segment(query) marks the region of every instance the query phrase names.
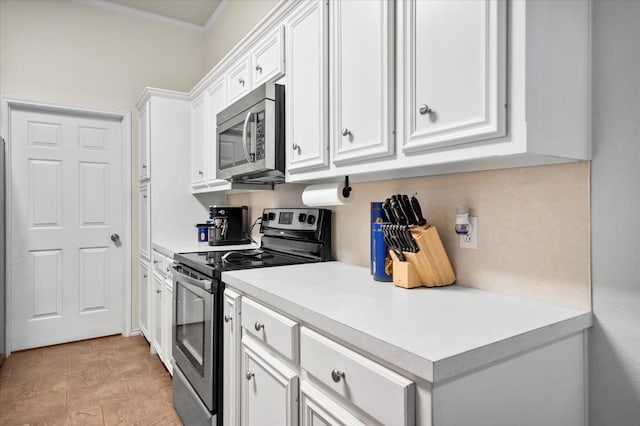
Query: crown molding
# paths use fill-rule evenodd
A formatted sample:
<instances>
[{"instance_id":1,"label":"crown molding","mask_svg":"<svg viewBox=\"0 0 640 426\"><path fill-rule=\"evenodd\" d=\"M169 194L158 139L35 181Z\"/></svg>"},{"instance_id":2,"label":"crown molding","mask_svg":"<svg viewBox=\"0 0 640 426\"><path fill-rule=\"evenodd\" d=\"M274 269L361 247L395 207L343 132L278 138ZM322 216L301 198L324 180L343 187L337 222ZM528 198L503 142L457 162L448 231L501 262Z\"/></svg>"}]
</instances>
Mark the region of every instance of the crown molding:
<instances>
[{"instance_id":1,"label":"crown molding","mask_svg":"<svg viewBox=\"0 0 640 426\"><path fill-rule=\"evenodd\" d=\"M102 0L70 0L73 2L78 4L87 5L94 7L117 12L131 16L139 17L174 26L178 28L201 32L205 32L208 28L206 26L202 26L171 18L149 12L144 11L130 7ZM212 16L212 17L217 14L217 8ZM207 24L208 26L211 21L211 17L207 23ZM223 3L227 3L229 0L223 0ZM218 9L222 6L222 2L218 8Z\"/></svg>"}]
</instances>

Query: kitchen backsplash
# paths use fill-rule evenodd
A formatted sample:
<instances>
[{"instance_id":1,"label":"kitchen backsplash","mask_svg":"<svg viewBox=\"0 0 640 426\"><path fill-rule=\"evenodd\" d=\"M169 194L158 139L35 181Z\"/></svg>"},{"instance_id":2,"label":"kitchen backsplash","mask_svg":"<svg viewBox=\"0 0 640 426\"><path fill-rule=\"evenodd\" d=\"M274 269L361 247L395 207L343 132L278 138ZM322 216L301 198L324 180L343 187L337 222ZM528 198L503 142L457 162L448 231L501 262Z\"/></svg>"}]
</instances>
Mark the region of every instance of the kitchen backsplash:
<instances>
[{"instance_id":1,"label":"kitchen backsplash","mask_svg":"<svg viewBox=\"0 0 640 426\"><path fill-rule=\"evenodd\" d=\"M353 190L351 204L330 207L333 211L333 257L346 263L369 266L370 214L370 201L382 201L392 194L401 193L410 195L415 193L429 222L437 227L456 273L458 284L584 308L590 307L589 186L589 162L500 170L352 184ZM278 185L275 190L228 195L229 205L248 205L251 222L260 215L264 207L302 207L301 195L305 185ZM468 207L472 216L478 216L478 249L459 249L458 238L454 231L456 206ZM252 234L258 235L257 225ZM392 285L381 282L375 285Z\"/></svg>"}]
</instances>

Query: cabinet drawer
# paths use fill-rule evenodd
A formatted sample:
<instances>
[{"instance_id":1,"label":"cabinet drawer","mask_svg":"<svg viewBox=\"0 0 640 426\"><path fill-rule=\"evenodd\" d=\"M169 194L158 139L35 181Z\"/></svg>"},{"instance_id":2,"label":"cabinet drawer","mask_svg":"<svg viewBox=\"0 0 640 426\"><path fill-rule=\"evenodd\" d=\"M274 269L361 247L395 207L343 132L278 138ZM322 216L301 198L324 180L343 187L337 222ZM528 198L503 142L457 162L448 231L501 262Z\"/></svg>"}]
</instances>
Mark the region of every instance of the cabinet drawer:
<instances>
[{"instance_id":1,"label":"cabinet drawer","mask_svg":"<svg viewBox=\"0 0 640 426\"><path fill-rule=\"evenodd\" d=\"M230 104L237 100L245 94L248 93L251 88L251 75L250 70L249 57L246 57L237 63L227 74L228 103Z\"/></svg>"},{"instance_id":2,"label":"cabinet drawer","mask_svg":"<svg viewBox=\"0 0 640 426\"><path fill-rule=\"evenodd\" d=\"M299 328L297 323L282 315L244 297L242 299L241 321L244 331L278 352L294 363L298 363L298 351L299 345L298 338Z\"/></svg>"},{"instance_id":3,"label":"cabinet drawer","mask_svg":"<svg viewBox=\"0 0 640 426\"><path fill-rule=\"evenodd\" d=\"M415 385L410 380L327 338L302 326L300 346L301 367L316 379L377 420L386 425L412 425L415 421Z\"/></svg>"}]
</instances>

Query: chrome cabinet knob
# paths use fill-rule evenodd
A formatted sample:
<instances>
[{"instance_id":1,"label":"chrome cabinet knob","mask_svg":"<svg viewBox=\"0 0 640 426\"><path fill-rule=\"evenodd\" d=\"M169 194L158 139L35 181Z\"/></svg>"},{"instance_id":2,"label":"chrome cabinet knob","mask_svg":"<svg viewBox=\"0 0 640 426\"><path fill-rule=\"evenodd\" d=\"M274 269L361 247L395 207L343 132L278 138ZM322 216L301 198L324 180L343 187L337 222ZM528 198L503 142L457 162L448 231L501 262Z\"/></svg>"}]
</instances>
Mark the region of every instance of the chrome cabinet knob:
<instances>
[{"instance_id":1,"label":"chrome cabinet knob","mask_svg":"<svg viewBox=\"0 0 640 426\"><path fill-rule=\"evenodd\" d=\"M352 133L348 128L344 128L342 132L343 137L344 136L348 136L352 135Z\"/></svg>"},{"instance_id":2,"label":"chrome cabinet knob","mask_svg":"<svg viewBox=\"0 0 640 426\"><path fill-rule=\"evenodd\" d=\"M159 294L161 293L161 290L156 290L156 293Z\"/></svg>"},{"instance_id":3,"label":"chrome cabinet knob","mask_svg":"<svg viewBox=\"0 0 640 426\"><path fill-rule=\"evenodd\" d=\"M292 145L292 149L297 150L299 149L299 145L295 143Z\"/></svg>"},{"instance_id":4,"label":"chrome cabinet knob","mask_svg":"<svg viewBox=\"0 0 640 426\"><path fill-rule=\"evenodd\" d=\"M203 176L203 171L198 171L198 175L201 176Z\"/></svg>"},{"instance_id":5,"label":"chrome cabinet knob","mask_svg":"<svg viewBox=\"0 0 640 426\"><path fill-rule=\"evenodd\" d=\"M245 376L247 380L251 380L255 375L254 373L247 371L245 375Z\"/></svg>"},{"instance_id":6,"label":"chrome cabinet knob","mask_svg":"<svg viewBox=\"0 0 640 426\"><path fill-rule=\"evenodd\" d=\"M229 315L224 315L224 319L225 323L227 323L231 321L232 321L232 317L228 316Z\"/></svg>"},{"instance_id":7,"label":"chrome cabinet knob","mask_svg":"<svg viewBox=\"0 0 640 426\"><path fill-rule=\"evenodd\" d=\"M423 115L431 114L433 111L428 105L424 104L420 106L419 111L420 114Z\"/></svg>"},{"instance_id":8,"label":"chrome cabinet knob","mask_svg":"<svg viewBox=\"0 0 640 426\"><path fill-rule=\"evenodd\" d=\"M259 322L256 322L254 326L255 330L258 331L259 331L264 328L264 324Z\"/></svg>"},{"instance_id":9,"label":"chrome cabinet knob","mask_svg":"<svg viewBox=\"0 0 640 426\"><path fill-rule=\"evenodd\" d=\"M116 242L120 241L120 237L119 234L115 233L110 236L111 241ZM157 263L157 261L153 262L156 263Z\"/></svg>"},{"instance_id":10,"label":"chrome cabinet knob","mask_svg":"<svg viewBox=\"0 0 640 426\"><path fill-rule=\"evenodd\" d=\"M144 279L148 278L148 276L149 275L145 274L143 276Z\"/></svg>"},{"instance_id":11,"label":"chrome cabinet knob","mask_svg":"<svg viewBox=\"0 0 640 426\"><path fill-rule=\"evenodd\" d=\"M142 166L143 169L146 169L147 167L146 163L145 165L144 163Z\"/></svg>"},{"instance_id":12,"label":"chrome cabinet knob","mask_svg":"<svg viewBox=\"0 0 640 426\"><path fill-rule=\"evenodd\" d=\"M261 66L260 65L256 65L255 70L259 72L260 73L262 73L262 69L263 70Z\"/></svg>"},{"instance_id":13,"label":"chrome cabinet knob","mask_svg":"<svg viewBox=\"0 0 640 426\"><path fill-rule=\"evenodd\" d=\"M239 84L243 86L245 85L245 80L243 78L239 78L238 81Z\"/></svg>"},{"instance_id":14,"label":"chrome cabinet knob","mask_svg":"<svg viewBox=\"0 0 640 426\"><path fill-rule=\"evenodd\" d=\"M337 383L340 382L341 379L344 379L345 375L345 373L344 372L337 369L333 369L331 373L332 380Z\"/></svg>"}]
</instances>

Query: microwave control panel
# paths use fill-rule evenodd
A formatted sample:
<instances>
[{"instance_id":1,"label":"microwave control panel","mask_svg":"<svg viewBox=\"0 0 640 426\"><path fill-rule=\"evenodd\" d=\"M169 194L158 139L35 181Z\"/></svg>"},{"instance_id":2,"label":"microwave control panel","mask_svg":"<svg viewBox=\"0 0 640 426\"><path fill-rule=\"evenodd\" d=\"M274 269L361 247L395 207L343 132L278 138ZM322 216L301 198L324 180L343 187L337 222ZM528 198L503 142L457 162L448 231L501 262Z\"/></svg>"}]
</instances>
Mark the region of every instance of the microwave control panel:
<instances>
[{"instance_id":1,"label":"microwave control panel","mask_svg":"<svg viewBox=\"0 0 640 426\"><path fill-rule=\"evenodd\" d=\"M261 111L256 114L256 144L255 159L256 161L265 159L265 123L264 118L265 112Z\"/></svg>"}]
</instances>

